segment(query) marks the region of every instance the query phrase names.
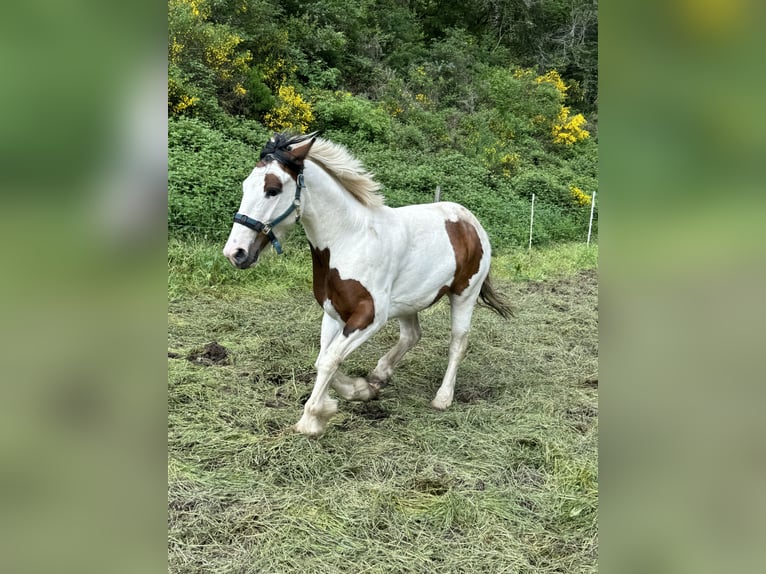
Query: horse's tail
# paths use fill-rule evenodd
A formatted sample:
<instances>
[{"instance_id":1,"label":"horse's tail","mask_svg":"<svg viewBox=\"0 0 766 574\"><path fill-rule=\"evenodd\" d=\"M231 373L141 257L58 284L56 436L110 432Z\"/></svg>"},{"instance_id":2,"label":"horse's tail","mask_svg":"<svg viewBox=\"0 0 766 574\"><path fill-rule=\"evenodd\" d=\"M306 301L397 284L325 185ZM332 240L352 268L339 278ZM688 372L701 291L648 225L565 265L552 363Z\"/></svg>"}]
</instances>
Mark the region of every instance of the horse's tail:
<instances>
[{"instance_id":1,"label":"horse's tail","mask_svg":"<svg viewBox=\"0 0 766 574\"><path fill-rule=\"evenodd\" d=\"M483 304L507 320L514 315L514 311L509 302L494 290L491 284L489 273L481 286L481 287L479 296Z\"/></svg>"}]
</instances>

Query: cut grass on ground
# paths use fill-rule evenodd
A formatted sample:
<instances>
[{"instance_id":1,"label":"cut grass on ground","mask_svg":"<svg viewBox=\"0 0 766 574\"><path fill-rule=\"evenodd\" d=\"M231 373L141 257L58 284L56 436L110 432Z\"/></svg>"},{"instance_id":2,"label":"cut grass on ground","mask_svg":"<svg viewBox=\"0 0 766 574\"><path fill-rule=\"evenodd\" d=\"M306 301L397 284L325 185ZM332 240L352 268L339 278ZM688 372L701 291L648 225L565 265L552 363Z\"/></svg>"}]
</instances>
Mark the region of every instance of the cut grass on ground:
<instances>
[{"instance_id":1,"label":"cut grass on ground","mask_svg":"<svg viewBox=\"0 0 766 574\"><path fill-rule=\"evenodd\" d=\"M507 322L486 310L476 310L468 353L459 370L454 404L447 412L435 412L429 405L444 373L449 333L449 308L443 301L420 315L424 338L407 356L379 400L368 403L339 402L340 410L321 439L311 440L291 432L313 383L321 313L310 293L310 263L302 245L294 245L289 255L242 273L218 264L220 246L170 243L169 364L169 571L175 573L267 573L596 572L597 542L597 247L565 246L547 252L499 255L493 264L496 284L513 302L517 316ZM364 375L395 342L399 330L394 321L347 360L345 371ZM229 352L220 362L185 360L214 339Z\"/></svg>"}]
</instances>

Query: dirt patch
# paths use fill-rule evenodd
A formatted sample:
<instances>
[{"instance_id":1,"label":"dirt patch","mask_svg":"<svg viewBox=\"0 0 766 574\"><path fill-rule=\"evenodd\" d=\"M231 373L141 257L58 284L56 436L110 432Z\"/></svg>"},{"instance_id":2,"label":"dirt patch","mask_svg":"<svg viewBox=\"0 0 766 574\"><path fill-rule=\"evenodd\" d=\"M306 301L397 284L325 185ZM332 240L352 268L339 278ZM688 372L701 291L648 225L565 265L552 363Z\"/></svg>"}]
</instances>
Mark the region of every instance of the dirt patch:
<instances>
[{"instance_id":1,"label":"dirt patch","mask_svg":"<svg viewBox=\"0 0 766 574\"><path fill-rule=\"evenodd\" d=\"M598 417L598 408L588 405L581 405L566 410L565 415L568 425L579 433L584 434L592 427L594 419Z\"/></svg>"},{"instance_id":2,"label":"dirt patch","mask_svg":"<svg viewBox=\"0 0 766 574\"><path fill-rule=\"evenodd\" d=\"M389 417L390 413L380 406L380 402L365 402L354 405L352 411L356 414L367 420L377 422L385 419Z\"/></svg>"},{"instance_id":3,"label":"dirt patch","mask_svg":"<svg viewBox=\"0 0 766 574\"><path fill-rule=\"evenodd\" d=\"M588 378L581 383L581 386L589 388L597 389L598 387L598 378Z\"/></svg>"},{"instance_id":4,"label":"dirt patch","mask_svg":"<svg viewBox=\"0 0 766 574\"><path fill-rule=\"evenodd\" d=\"M579 271L575 274L565 278L542 281L526 281L519 286L519 290L523 293L533 294L542 293L548 293L565 296L581 294L592 293L596 291L598 284L598 270L594 268ZM559 304L564 303L564 301L559 301Z\"/></svg>"},{"instance_id":5,"label":"dirt patch","mask_svg":"<svg viewBox=\"0 0 766 574\"><path fill-rule=\"evenodd\" d=\"M208 366L229 364L229 354L226 348L214 341L208 343L202 348L196 349L187 355L186 359L193 363Z\"/></svg>"},{"instance_id":6,"label":"dirt patch","mask_svg":"<svg viewBox=\"0 0 766 574\"><path fill-rule=\"evenodd\" d=\"M481 401L491 400L497 396L499 391L498 387L490 385L482 385L475 382L457 385L454 394L454 400L459 403L473 403Z\"/></svg>"},{"instance_id":7,"label":"dirt patch","mask_svg":"<svg viewBox=\"0 0 766 574\"><path fill-rule=\"evenodd\" d=\"M259 382L262 380L271 385L276 386L280 386L284 384L288 381L281 373L269 373L264 375L262 379L260 378L256 381Z\"/></svg>"}]
</instances>

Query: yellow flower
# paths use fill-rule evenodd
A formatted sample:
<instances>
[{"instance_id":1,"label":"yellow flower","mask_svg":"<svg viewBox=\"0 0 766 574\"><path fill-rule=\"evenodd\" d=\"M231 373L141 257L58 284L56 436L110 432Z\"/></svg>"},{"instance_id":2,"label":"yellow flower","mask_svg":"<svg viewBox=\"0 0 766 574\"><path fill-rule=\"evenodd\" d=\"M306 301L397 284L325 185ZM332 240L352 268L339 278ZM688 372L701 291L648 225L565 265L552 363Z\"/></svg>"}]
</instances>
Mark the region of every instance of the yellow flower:
<instances>
[{"instance_id":1,"label":"yellow flower","mask_svg":"<svg viewBox=\"0 0 766 574\"><path fill-rule=\"evenodd\" d=\"M314 121L314 118L310 103L305 101L295 90L292 86L280 86L277 95L279 102L277 106L275 107L264 116L264 122L269 128L275 131L282 131L290 129L297 130L304 133L308 130L310 123Z\"/></svg>"},{"instance_id":2,"label":"yellow flower","mask_svg":"<svg viewBox=\"0 0 766 574\"><path fill-rule=\"evenodd\" d=\"M297 70L297 65L293 64L288 64L284 58L273 59L268 56L261 69L264 82L273 89L277 89L281 85L287 82L288 77Z\"/></svg>"},{"instance_id":3,"label":"yellow flower","mask_svg":"<svg viewBox=\"0 0 766 574\"><path fill-rule=\"evenodd\" d=\"M538 76L535 80L536 84L547 83L553 86L559 93L562 97L566 94L568 87L560 76L558 72L554 69L541 76Z\"/></svg>"},{"instance_id":4,"label":"yellow flower","mask_svg":"<svg viewBox=\"0 0 766 574\"><path fill-rule=\"evenodd\" d=\"M520 156L516 152L512 153L507 153L502 156L499 161L502 171L503 176L510 177L517 169L520 162Z\"/></svg>"},{"instance_id":5,"label":"yellow flower","mask_svg":"<svg viewBox=\"0 0 766 574\"><path fill-rule=\"evenodd\" d=\"M169 58L170 62L176 64L181 53L184 47L181 43L178 42L175 36L174 36L171 41L169 48Z\"/></svg>"},{"instance_id":6,"label":"yellow flower","mask_svg":"<svg viewBox=\"0 0 766 574\"><path fill-rule=\"evenodd\" d=\"M193 107L199 100L199 98L195 96L189 96L184 94L179 97L178 101L174 104L169 102L169 106L170 106L174 114L179 114L185 110Z\"/></svg>"},{"instance_id":7,"label":"yellow flower","mask_svg":"<svg viewBox=\"0 0 766 574\"><path fill-rule=\"evenodd\" d=\"M210 15L210 7L207 0L170 0L169 5L172 7L181 6L181 5L185 6L194 17L201 20L206 20Z\"/></svg>"},{"instance_id":8,"label":"yellow flower","mask_svg":"<svg viewBox=\"0 0 766 574\"><path fill-rule=\"evenodd\" d=\"M581 206L586 206L591 204L592 197L584 192L579 187L573 186L569 187L571 194L577 203Z\"/></svg>"},{"instance_id":9,"label":"yellow flower","mask_svg":"<svg viewBox=\"0 0 766 574\"><path fill-rule=\"evenodd\" d=\"M588 138L591 134L586 130L582 128L587 122L582 114L578 114L572 117L568 116L570 111L568 107L562 106L559 111L558 115L552 126L551 133L554 143L568 145L572 145L577 142Z\"/></svg>"},{"instance_id":10,"label":"yellow flower","mask_svg":"<svg viewBox=\"0 0 766 574\"><path fill-rule=\"evenodd\" d=\"M513 71L513 77L518 80L531 80L535 77L535 73L533 69L529 68L519 68Z\"/></svg>"}]
</instances>

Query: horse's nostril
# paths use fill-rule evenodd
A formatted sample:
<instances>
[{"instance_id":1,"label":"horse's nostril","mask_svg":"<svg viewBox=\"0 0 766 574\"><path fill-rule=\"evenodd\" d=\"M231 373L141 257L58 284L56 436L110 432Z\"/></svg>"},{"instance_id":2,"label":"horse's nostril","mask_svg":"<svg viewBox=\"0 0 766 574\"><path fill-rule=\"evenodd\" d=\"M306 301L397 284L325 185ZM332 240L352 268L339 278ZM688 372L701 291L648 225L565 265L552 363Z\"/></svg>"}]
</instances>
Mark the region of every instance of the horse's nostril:
<instances>
[{"instance_id":1,"label":"horse's nostril","mask_svg":"<svg viewBox=\"0 0 766 574\"><path fill-rule=\"evenodd\" d=\"M234 257L235 262L240 263L247 259L247 251L241 248L240 248L235 251L233 258Z\"/></svg>"}]
</instances>

